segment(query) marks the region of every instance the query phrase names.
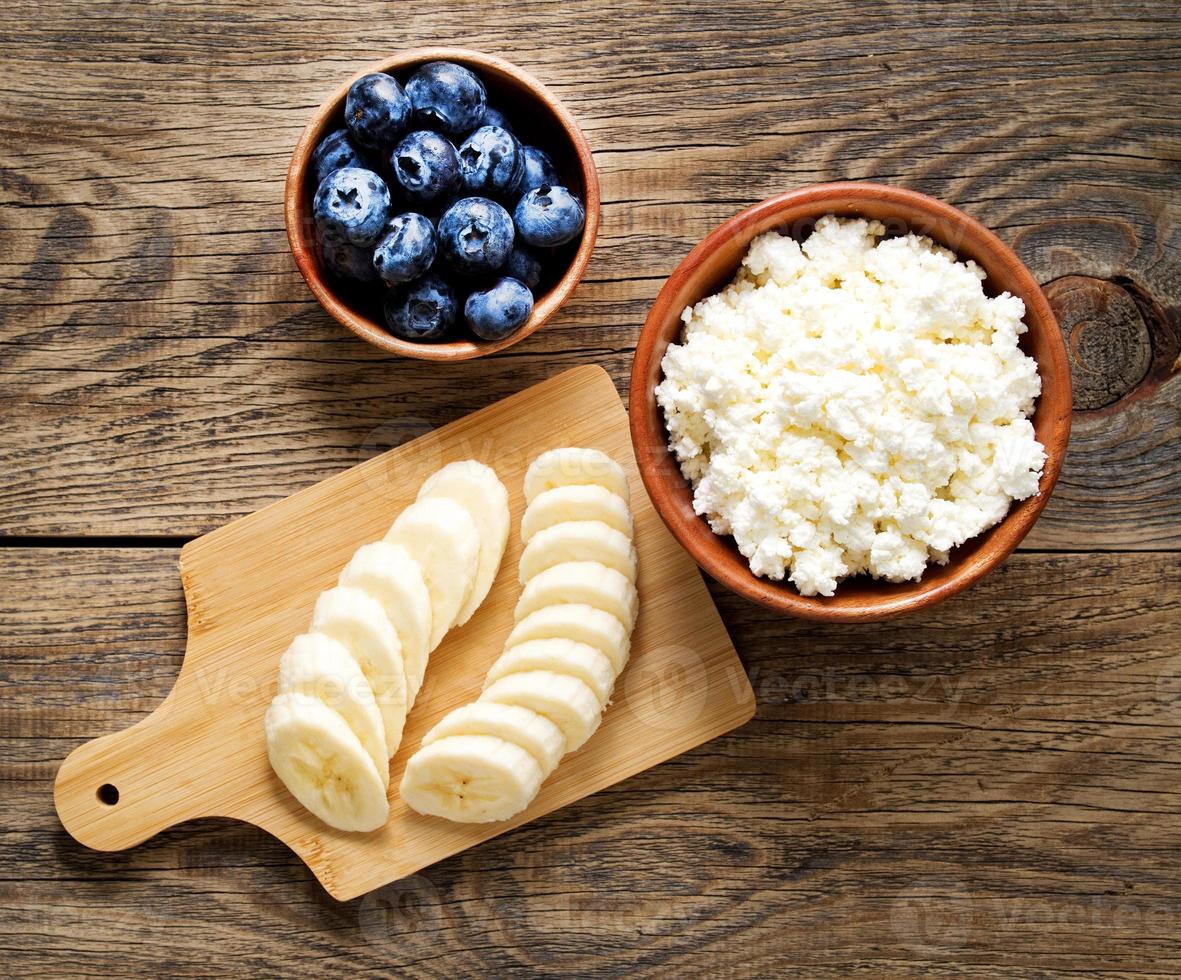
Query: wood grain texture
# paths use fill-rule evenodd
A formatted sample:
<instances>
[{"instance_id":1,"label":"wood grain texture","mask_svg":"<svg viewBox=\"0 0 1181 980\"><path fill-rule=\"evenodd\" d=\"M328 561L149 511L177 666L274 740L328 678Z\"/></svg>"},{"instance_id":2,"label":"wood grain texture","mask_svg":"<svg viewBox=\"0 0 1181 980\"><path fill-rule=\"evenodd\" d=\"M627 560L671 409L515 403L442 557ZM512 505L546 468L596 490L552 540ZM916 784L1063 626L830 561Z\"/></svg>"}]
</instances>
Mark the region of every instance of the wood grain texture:
<instances>
[{"instance_id":1,"label":"wood grain texture","mask_svg":"<svg viewBox=\"0 0 1181 980\"><path fill-rule=\"evenodd\" d=\"M0 396L11 409L0 420L0 525L8 534L199 534L372 455L374 434L401 422L436 426L579 362L598 361L624 389L634 336L664 277L704 234L747 204L814 181L855 178L897 183L946 199L998 231L1044 283L1068 274L1129 280L1175 325L1181 304L1177 214L1180 25L1172 3L876 4L872 18L842 3L816 18L814 7L749 3L632 6L607 16L630 40L622 47L597 5L481 4L475 19L460 4L404 3L394 19L381 4L360 2L342 19L331 5L219 1L213 6L29 5L0 43L6 78L0 224ZM500 52L540 77L576 115L595 151L603 188L602 227L586 280L554 322L492 363L441 367L388 359L354 342L315 305L288 255L282 223L282 180L291 149L313 108L356 66L429 38ZM1044 548L1181 546L1181 473L1174 450L1181 383L1171 366L1149 393L1088 427L1079 419L1074 457L1032 544ZM71 80L47 94L45 75ZM360 40L354 24L375 25Z\"/></svg>"},{"instance_id":2,"label":"wood grain texture","mask_svg":"<svg viewBox=\"0 0 1181 980\"><path fill-rule=\"evenodd\" d=\"M310 0L17 3L0 31L0 406L0 535L47 547L0 549L0 775L6 795L0 933L9 971L29 975L282 975L341 967L371 975L553 974L894 976L1177 975L1181 970L1177 776L1181 693L1181 475L1178 337L1181 308L1181 12L1168 0L956 0L952 2L639 4L358 0L347 8ZM97 535L189 539L573 365L602 363L624 394L637 330L665 277L699 239L739 209L788 188L839 178L892 182L944 198L996 230L1046 286L1078 354L1071 452L1052 501L1020 552L973 590L922 616L871 627L818 627L780 619L714 590L760 701L758 717L741 731L358 901L334 903L284 845L243 825L213 820L185 825L124 854L91 853L71 841L52 814L52 775L75 745L148 714L173 685L186 621L173 548L120 548ZM345 334L317 308L288 255L281 212L283 170L310 112L344 77L378 56L430 41L499 53L539 76L576 115L594 149L603 187L602 232L585 281L546 328L495 359L445 368L386 359ZM89 545L63 551L51 536Z\"/></svg>"},{"instance_id":3,"label":"wood grain texture","mask_svg":"<svg viewBox=\"0 0 1181 980\"><path fill-rule=\"evenodd\" d=\"M150 717L86 744L64 760L54 787L57 815L75 840L102 851L129 848L171 826L204 816L230 817L251 823L294 848L334 897L349 900L610 786L747 722L754 713L754 699L737 656L693 563L672 537L644 493L630 449L626 414L609 376L596 366L574 369L309 488L185 545L178 562L188 613L188 642L177 684ZM487 824L458 824L417 814L404 805L398 791L406 762L441 717L478 697L489 666L501 654L521 591L516 570L524 547L512 534L491 591L469 623L448 633L430 659L429 670L390 765L390 820L368 835L335 831L306 811L284 787L269 764L262 720L273 697L279 659L294 637L306 631L318 596L333 585L357 547L382 539L398 514L415 500L423 481L445 464L473 458L493 466L508 492L512 528L522 526L525 470L539 454L566 445L597 449L624 465L631 488L641 614L631 637L631 653L602 724L589 744L563 761L528 807L510 820Z\"/></svg>"},{"instance_id":4,"label":"wood grain texture","mask_svg":"<svg viewBox=\"0 0 1181 980\"><path fill-rule=\"evenodd\" d=\"M613 788L352 902L336 904L285 846L243 824L202 820L165 833L130 851L106 855L75 845L53 817L51 786L60 757L83 740L145 715L171 687L183 648L185 622L171 549L6 550L0 569L0 629L5 639L0 773L6 790L5 934L29 972L89 974L118 957L118 974L198 975L323 969L346 958L353 970L431 975L487 970L598 975L740 974L893 975L923 971L945 976L1123 971L1126 975L1175 975L1181 967L1175 928L1181 916L1178 771L1181 761L1181 572L1173 555L1017 555L975 590L914 618L863 627L789 622L716 592L758 698L758 716L750 725ZM105 612L112 592L130 599L119 611Z\"/></svg>"}]
</instances>

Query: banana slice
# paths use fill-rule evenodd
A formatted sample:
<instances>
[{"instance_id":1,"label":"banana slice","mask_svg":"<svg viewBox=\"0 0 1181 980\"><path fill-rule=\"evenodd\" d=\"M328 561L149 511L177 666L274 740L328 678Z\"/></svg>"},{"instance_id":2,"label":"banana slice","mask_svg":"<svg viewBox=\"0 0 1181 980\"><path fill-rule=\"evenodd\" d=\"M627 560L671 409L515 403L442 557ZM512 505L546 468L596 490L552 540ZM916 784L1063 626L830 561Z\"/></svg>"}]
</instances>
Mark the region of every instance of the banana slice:
<instances>
[{"instance_id":1,"label":"banana slice","mask_svg":"<svg viewBox=\"0 0 1181 980\"><path fill-rule=\"evenodd\" d=\"M399 638L405 669L408 706L413 704L423 681L428 657L431 629L431 606L430 597L419 566L404 548L385 540L364 545L357 550L340 575L340 584L362 590L380 603Z\"/></svg>"},{"instance_id":2,"label":"banana slice","mask_svg":"<svg viewBox=\"0 0 1181 980\"><path fill-rule=\"evenodd\" d=\"M402 546L419 565L431 600L432 624L429 647L433 651L454 623L474 587L479 547L479 535L473 519L465 508L450 499L429 497L417 501L402 511L387 534L385 540Z\"/></svg>"},{"instance_id":3,"label":"banana slice","mask_svg":"<svg viewBox=\"0 0 1181 980\"><path fill-rule=\"evenodd\" d=\"M542 607L563 603L584 603L614 615L629 632L633 629L638 607L638 597L635 588L622 573L596 562L567 562L550 567L529 580L519 599L514 613L515 621L519 621Z\"/></svg>"},{"instance_id":4,"label":"banana slice","mask_svg":"<svg viewBox=\"0 0 1181 980\"><path fill-rule=\"evenodd\" d=\"M508 538L510 520L507 491L493 469L475 460L467 460L448 464L427 479L419 491L418 498L443 498L452 500L467 509L480 534L479 554L474 585L456 620L456 626L466 623L485 599L498 571Z\"/></svg>"},{"instance_id":5,"label":"banana slice","mask_svg":"<svg viewBox=\"0 0 1181 980\"><path fill-rule=\"evenodd\" d=\"M589 645L604 654L610 662L616 674L623 670L629 656L629 638L626 630L615 616L580 602L545 607L530 614L515 625L505 643L506 651L527 641L558 638L572 640Z\"/></svg>"},{"instance_id":6,"label":"banana slice","mask_svg":"<svg viewBox=\"0 0 1181 980\"><path fill-rule=\"evenodd\" d=\"M552 721L565 735L567 752L572 752L580 748L598 727L602 716L602 706L592 689L577 678L545 670L533 670L507 675L491 684L482 694L479 701L514 705L528 708Z\"/></svg>"},{"instance_id":7,"label":"banana slice","mask_svg":"<svg viewBox=\"0 0 1181 980\"><path fill-rule=\"evenodd\" d=\"M595 485L573 485L558 487L539 494L527 507L521 522L521 540L527 544L534 535L547 528L565 522L589 520L600 521L631 538L633 531L632 518L626 501L606 488Z\"/></svg>"},{"instance_id":8,"label":"banana slice","mask_svg":"<svg viewBox=\"0 0 1181 980\"><path fill-rule=\"evenodd\" d=\"M398 636L378 601L358 588L339 586L321 593L314 608L310 631L328 636L345 647L356 661L374 693L383 722L388 753L392 756L400 743L408 706L405 669Z\"/></svg>"},{"instance_id":9,"label":"banana slice","mask_svg":"<svg viewBox=\"0 0 1181 980\"><path fill-rule=\"evenodd\" d=\"M446 737L461 735L491 735L515 744L526 750L540 765L544 779L555 769L566 749L566 742L561 730L549 719L525 707L491 702L473 702L452 711L437 723L422 739L423 747Z\"/></svg>"},{"instance_id":10,"label":"banana slice","mask_svg":"<svg viewBox=\"0 0 1181 980\"><path fill-rule=\"evenodd\" d=\"M594 647L571 640L553 638L523 642L505 651L494 663L486 675L485 688L504 676L525 671L544 670L575 677L587 684L594 692L602 708L609 702L616 675L611 663L604 654Z\"/></svg>"},{"instance_id":11,"label":"banana slice","mask_svg":"<svg viewBox=\"0 0 1181 980\"><path fill-rule=\"evenodd\" d=\"M520 529L524 547L518 570L523 589L505 650L488 672L480 700L450 712L429 731L407 763L400 788L403 799L413 810L462 822L505 820L526 808L563 754L581 748L597 729L619 672L625 667L638 608L636 555L631 539L633 528L625 474L612 460L596 450L566 449L545 453L532 464L525 478L526 509ZM466 463L452 465L423 485L417 506L437 499L457 502L472 513L482 532L501 527L486 513L487 499L476 500L477 486L495 478ZM496 570L481 568L467 602L455 605L460 622L479 605ZM424 572L433 602L438 603L431 575ZM429 528L433 538L441 535L437 519ZM445 572L453 567L441 558L438 563ZM497 564L504 539L498 536ZM494 510L504 506L497 495ZM387 538L394 539L398 521Z\"/></svg>"},{"instance_id":12,"label":"banana slice","mask_svg":"<svg viewBox=\"0 0 1181 980\"><path fill-rule=\"evenodd\" d=\"M598 450L579 448L560 448L541 453L528 468L524 481L525 500L529 503L540 494L557 487L573 485L599 485L627 501L631 500L626 476L622 468L605 454Z\"/></svg>"},{"instance_id":13,"label":"banana slice","mask_svg":"<svg viewBox=\"0 0 1181 980\"><path fill-rule=\"evenodd\" d=\"M311 633L297 636L280 659L278 689L280 693L298 692L320 700L341 716L373 760L384 786L389 784L389 759L383 721L372 690L357 662L343 645L324 634Z\"/></svg>"},{"instance_id":14,"label":"banana slice","mask_svg":"<svg viewBox=\"0 0 1181 980\"><path fill-rule=\"evenodd\" d=\"M589 520L572 520L551 526L534 534L523 551L519 564L519 579L522 584L528 583L534 576L557 564L576 561L596 561L623 574L633 585L636 581L637 563L635 551L627 535L599 521Z\"/></svg>"},{"instance_id":15,"label":"banana slice","mask_svg":"<svg viewBox=\"0 0 1181 980\"><path fill-rule=\"evenodd\" d=\"M408 761L400 787L401 797L406 804L421 814L439 816L456 822L478 823L508 819L523 810L535 796L543 778L542 769L534 757L518 745L490 735L461 735L441 738L419 749Z\"/></svg>"},{"instance_id":16,"label":"banana slice","mask_svg":"<svg viewBox=\"0 0 1181 980\"><path fill-rule=\"evenodd\" d=\"M382 826L388 819L389 809L385 786L372 759L341 715L316 698L297 692L281 693L273 700L264 718L268 755L272 768L299 803L331 827L345 831L372 831Z\"/></svg>"}]
</instances>

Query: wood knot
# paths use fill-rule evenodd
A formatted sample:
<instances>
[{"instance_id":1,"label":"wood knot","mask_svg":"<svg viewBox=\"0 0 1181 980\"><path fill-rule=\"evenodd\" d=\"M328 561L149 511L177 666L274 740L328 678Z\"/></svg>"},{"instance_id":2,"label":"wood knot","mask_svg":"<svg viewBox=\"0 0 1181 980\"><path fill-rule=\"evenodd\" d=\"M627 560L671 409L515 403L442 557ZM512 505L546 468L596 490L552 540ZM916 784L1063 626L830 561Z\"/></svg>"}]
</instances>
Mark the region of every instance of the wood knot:
<instances>
[{"instance_id":1,"label":"wood knot","mask_svg":"<svg viewBox=\"0 0 1181 980\"><path fill-rule=\"evenodd\" d=\"M1130 288L1118 282L1085 276L1067 275L1051 282L1043 289L1060 323L1071 361L1074 410L1092 411L1112 405L1130 394L1148 377L1154 361L1154 337L1140 299Z\"/></svg>"}]
</instances>

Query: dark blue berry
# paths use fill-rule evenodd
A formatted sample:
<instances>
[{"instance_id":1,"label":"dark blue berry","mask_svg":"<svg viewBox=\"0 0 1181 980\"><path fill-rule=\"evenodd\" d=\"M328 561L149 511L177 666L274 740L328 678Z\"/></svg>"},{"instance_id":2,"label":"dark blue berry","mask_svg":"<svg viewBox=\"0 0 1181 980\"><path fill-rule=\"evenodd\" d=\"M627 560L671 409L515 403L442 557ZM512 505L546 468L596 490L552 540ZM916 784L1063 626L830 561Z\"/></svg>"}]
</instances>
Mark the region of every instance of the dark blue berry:
<instances>
[{"instance_id":1,"label":"dark blue berry","mask_svg":"<svg viewBox=\"0 0 1181 980\"><path fill-rule=\"evenodd\" d=\"M483 197L471 197L459 200L444 213L438 224L439 248L450 264L460 273L471 275L495 271L503 265L512 250L514 239L513 223L509 213L500 205Z\"/></svg>"},{"instance_id":2,"label":"dark blue berry","mask_svg":"<svg viewBox=\"0 0 1181 980\"><path fill-rule=\"evenodd\" d=\"M485 340L499 340L508 336L518 329L528 320L533 304L533 297L528 287L514 278L504 277L498 280L488 289L471 293L466 300L464 308L465 318L474 335Z\"/></svg>"},{"instance_id":3,"label":"dark blue berry","mask_svg":"<svg viewBox=\"0 0 1181 980\"><path fill-rule=\"evenodd\" d=\"M359 145L372 150L391 146L405 130L410 120L411 106L406 94L396 79L385 73L372 73L364 76L353 83L346 98L345 121L350 132Z\"/></svg>"},{"instance_id":4,"label":"dark blue berry","mask_svg":"<svg viewBox=\"0 0 1181 980\"><path fill-rule=\"evenodd\" d=\"M398 144L391 155L390 161L396 178L410 199L420 202L427 202L456 190L460 184L460 171L459 162L454 146L444 137L428 130L419 130L410 133Z\"/></svg>"},{"instance_id":5,"label":"dark blue berry","mask_svg":"<svg viewBox=\"0 0 1181 980\"><path fill-rule=\"evenodd\" d=\"M513 217L517 232L522 239L529 244L540 247L552 247L571 241L579 234L586 220L583 205L564 187L544 184L529 191L517 203Z\"/></svg>"},{"instance_id":6,"label":"dark blue berry","mask_svg":"<svg viewBox=\"0 0 1181 980\"><path fill-rule=\"evenodd\" d=\"M420 123L450 136L459 136L475 128L484 117L486 102L485 88L479 78L466 68L449 62L432 62L421 67L412 76L406 86L406 92L412 104L415 115Z\"/></svg>"},{"instance_id":7,"label":"dark blue berry","mask_svg":"<svg viewBox=\"0 0 1181 980\"><path fill-rule=\"evenodd\" d=\"M328 239L321 243L321 253L323 264L329 273L339 278L368 282L376 281L377 274L374 268L370 249L352 245L347 242Z\"/></svg>"},{"instance_id":8,"label":"dark blue berry","mask_svg":"<svg viewBox=\"0 0 1181 980\"><path fill-rule=\"evenodd\" d=\"M313 216L322 238L344 241L356 246L370 246L377 240L389 219L390 207L390 194L387 186L380 176L370 170L354 167L348 167L330 172L320 184L313 200Z\"/></svg>"},{"instance_id":9,"label":"dark blue berry","mask_svg":"<svg viewBox=\"0 0 1181 980\"><path fill-rule=\"evenodd\" d=\"M521 145L510 132L495 126L482 126L474 131L461 145L458 150L460 174L466 192L499 195L511 192L519 185L524 172L525 160Z\"/></svg>"},{"instance_id":10,"label":"dark blue berry","mask_svg":"<svg viewBox=\"0 0 1181 980\"><path fill-rule=\"evenodd\" d=\"M360 153L352 142L346 129L338 129L327 135L317 146L310 159L310 165L316 186L332 171L346 167L365 167L366 165Z\"/></svg>"},{"instance_id":11,"label":"dark blue berry","mask_svg":"<svg viewBox=\"0 0 1181 980\"><path fill-rule=\"evenodd\" d=\"M436 232L429 219L418 213L407 213L393 217L385 231L385 235L378 243L373 252L372 264L377 273L386 284L393 285L417 279L429 270L434 260L436 252Z\"/></svg>"},{"instance_id":12,"label":"dark blue berry","mask_svg":"<svg viewBox=\"0 0 1181 980\"><path fill-rule=\"evenodd\" d=\"M508 119L502 111L489 105L485 109L481 124L485 126L495 126L505 130L511 133L514 131Z\"/></svg>"},{"instance_id":13,"label":"dark blue berry","mask_svg":"<svg viewBox=\"0 0 1181 980\"><path fill-rule=\"evenodd\" d=\"M544 151L532 146L524 146L524 152L525 164L523 177L518 189L519 194L523 194L533 189L546 185L556 185L560 182L558 174L551 159Z\"/></svg>"},{"instance_id":14,"label":"dark blue berry","mask_svg":"<svg viewBox=\"0 0 1181 980\"><path fill-rule=\"evenodd\" d=\"M532 250L523 244L516 244L509 256L503 269L505 275L518 280L525 284L531 290L535 290L540 280L542 272L542 265L540 260Z\"/></svg>"},{"instance_id":15,"label":"dark blue berry","mask_svg":"<svg viewBox=\"0 0 1181 980\"><path fill-rule=\"evenodd\" d=\"M416 281L395 287L388 295L384 304L385 319L390 332L396 337L409 341L437 340L445 337L455 322L458 310L454 292L440 276L432 274Z\"/></svg>"}]
</instances>

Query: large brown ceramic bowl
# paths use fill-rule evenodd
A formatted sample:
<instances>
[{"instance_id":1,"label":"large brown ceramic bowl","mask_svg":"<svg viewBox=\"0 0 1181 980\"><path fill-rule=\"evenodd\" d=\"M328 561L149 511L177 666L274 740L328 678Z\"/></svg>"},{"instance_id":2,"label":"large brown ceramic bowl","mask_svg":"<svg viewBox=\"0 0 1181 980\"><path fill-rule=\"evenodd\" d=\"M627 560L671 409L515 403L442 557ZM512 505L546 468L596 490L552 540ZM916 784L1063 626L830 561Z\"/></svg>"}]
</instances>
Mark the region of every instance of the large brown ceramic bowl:
<instances>
[{"instance_id":1,"label":"large brown ceramic bowl","mask_svg":"<svg viewBox=\"0 0 1181 980\"><path fill-rule=\"evenodd\" d=\"M501 58L462 48L434 47L409 50L368 66L344 83L314 114L294 149L285 185L285 218L289 243L299 271L324 309L337 321L360 338L388 352L414 358L447 361L471 359L507 348L538 330L567 299L584 274L595 243L600 215L599 183L590 148L575 119L535 77ZM585 203L586 221L580 237L559 250L549 261L528 322L515 333L499 342L462 338L447 342L408 342L394 337L383 327L381 305L372 294L362 295L326 276L317 253L311 207L315 191L309 169L310 157L323 136L343 125L343 107L350 84L357 78L372 72L388 72L404 83L419 65L438 60L452 61L473 70L486 85L489 103L505 111L520 141L548 152L567 187Z\"/></svg>"},{"instance_id":2,"label":"large brown ceramic bowl","mask_svg":"<svg viewBox=\"0 0 1181 980\"><path fill-rule=\"evenodd\" d=\"M954 207L916 192L876 184L840 183L811 186L761 202L728 220L693 249L664 285L643 326L633 365L630 394L630 423L635 453L644 483L662 519L703 570L733 591L773 609L807 619L835 621L874 621L916 611L963 591L1004 560L1028 532L1050 496L1065 456L1071 420L1071 387L1067 355L1057 322L1035 279L1014 253L986 228ZM734 275L753 238L772 229L803 239L817 219L827 214L864 217L884 222L890 235L909 231L925 235L955 251L961 259L972 259L988 274L984 289L993 295L1006 291L1024 300L1028 327L1021 347L1037 361L1043 386L1032 421L1047 456L1039 494L1013 506L1003 522L954 550L947 565L930 565L919 582L893 584L858 575L839 584L833 597L804 597L788 582L778 583L754 576L731 538L715 535L704 519L694 513L690 487L667 448L667 430L653 391L661 378L661 361L668 345L680 337L682 310L725 287Z\"/></svg>"}]
</instances>

